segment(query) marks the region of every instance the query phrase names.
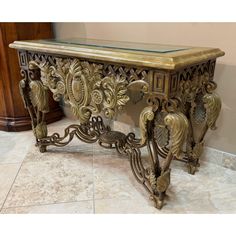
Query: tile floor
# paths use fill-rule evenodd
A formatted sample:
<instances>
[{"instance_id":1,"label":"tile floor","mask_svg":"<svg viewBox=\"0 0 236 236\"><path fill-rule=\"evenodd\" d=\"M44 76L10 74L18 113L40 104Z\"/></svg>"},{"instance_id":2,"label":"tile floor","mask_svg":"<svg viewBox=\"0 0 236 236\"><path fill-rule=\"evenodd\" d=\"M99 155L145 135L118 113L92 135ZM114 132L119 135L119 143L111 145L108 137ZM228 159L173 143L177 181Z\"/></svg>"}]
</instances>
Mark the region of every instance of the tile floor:
<instances>
[{"instance_id":1,"label":"tile floor","mask_svg":"<svg viewBox=\"0 0 236 236\"><path fill-rule=\"evenodd\" d=\"M193 176L188 174L183 164L178 162L173 162L172 168L171 183L167 193L166 204L161 211L153 207L148 195L141 185L137 183L133 176L127 159L118 155L113 151L100 148L97 144L85 144L75 139L67 146L62 148L50 147L46 153L40 153L34 145L34 139L31 131L16 133L9 133L0 131L0 205L1 213L162 213L236 213L236 171L232 170L207 162L202 161L200 171ZM64 127L73 122L68 119L63 120L49 125L49 132L62 131Z\"/></svg>"}]
</instances>

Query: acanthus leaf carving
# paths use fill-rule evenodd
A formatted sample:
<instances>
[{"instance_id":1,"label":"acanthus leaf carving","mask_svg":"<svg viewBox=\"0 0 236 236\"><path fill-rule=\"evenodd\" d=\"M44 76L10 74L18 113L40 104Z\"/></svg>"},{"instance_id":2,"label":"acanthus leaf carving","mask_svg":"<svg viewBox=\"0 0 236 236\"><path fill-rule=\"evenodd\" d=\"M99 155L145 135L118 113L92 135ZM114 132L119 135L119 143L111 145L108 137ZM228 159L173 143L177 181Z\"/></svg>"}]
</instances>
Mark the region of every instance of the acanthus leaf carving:
<instances>
[{"instance_id":1,"label":"acanthus leaf carving","mask_svg":"<svg viewBox=\"0 0 236 236\"><path fill-rule=\"evenodd\" d=\"M29 84L31 90L30 91L30 98L31 102L34 107L37 107L38 111L40 111L44 113L46 113L49 111L48 98L48 93L47 88L43 85L41 81L35 80L31 80Z\"/></svg>"},{"instance_id":2,"label":"acanthus leaf carving","mask_svg":"<svg viewBox=\"0 0 236 236\"><path fill-rule=\"evenodd\" d=\"M166 125L170 131L170 138L171 144L170 151L176 158L180 158L180 155L182 151L182 147L185 141L186 141L188 129L189 125L187 117L182 113L181 112L177 112L175 113L169 113L165 116L164 121Z\"/></svg>"},{"instance_id":3,"label":"acanthus leaf carving","mask_svg":"<svg viewBox=\"0 0 236 236\"><path fill-rule=\"evenodd\" d=\"M77 59L63 58L55 58L52 60L48 60L43 57L40 60L37 56L37 60L33 60L29 62L30 69L40 68L41 80L46 89L48 87L53 94L53 98L58 102L62 97L65 103L70 105L75 116L79 119L81 123L87 123L92 114L97 114L103 111L106 117L113 118L115 114L125 106L130 99L127 93L127 87L129 83L127 77L128 71L122 69L118 67L117 68L109 67L109 70L114 72L117 71L120 73L112 73L110 72L104 76L103 64L91 63L87 61L81 61ZM130 70L131 77L135 75L135 72Z\"/></svg>"},{"instance_id":4,"label":"acanthus leaf carving","mask_svg":"<svg viewBox=\"0 0 236 236\"><path fill-rule=\"evenodd\" d=\"M127 83L126 78L119 75L110 74L103 79L101 85L105 95L104 97L104 101L103 103L105 112L105 116L109 118L112 118L117 111L122 109L123 106L129 101L129 97L126 95L128 82Z\"/></svg>"},{"instance_id":5,"label":"acanthus leaf carving","mask_svg":"<svg viewBox=\"0 0 236 236\"><path fill-rule=\"evenodd\" d=\"M142 110L142 111L140 115L139 122L140 131L141 135L141 139L140 143L141 145L145 144L148 136L147 129L147 125L148 121L152 121L153 120L155 115L153 111L153 107L152 106L148 106L146 107Z\"/></svg>"},{"instance_id":6,"label":"acanthus leaf carving","mask_svg":"<svg viewBox=\"0 0 236 236\"><path fill-rule=\"evenodd\" d=\"M203 101L206 108L207 116L207 123L208 127L214 130L216 127L215 123L219 115L221 108L221 100L218 94L216 93L206 93L203 97Z\"/></svg>"}]
</instances>

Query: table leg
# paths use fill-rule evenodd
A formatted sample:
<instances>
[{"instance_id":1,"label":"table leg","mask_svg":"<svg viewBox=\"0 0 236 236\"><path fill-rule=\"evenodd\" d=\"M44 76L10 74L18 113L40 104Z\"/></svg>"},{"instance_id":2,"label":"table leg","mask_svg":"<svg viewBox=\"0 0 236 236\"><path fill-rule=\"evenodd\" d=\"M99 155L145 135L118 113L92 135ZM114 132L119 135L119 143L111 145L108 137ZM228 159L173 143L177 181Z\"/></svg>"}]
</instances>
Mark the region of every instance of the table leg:
<instances>
[{"instance_id":1,"label":"table leg","mask_svg":"<svg viewBox=\"0 0 236 236\"><path fill-rule=\"evenodd\" d=\"M170 183L170 171L171 173L170 164L174 157L179 159L182 152L182 146L186 140L187 132L189 124L187 118L183 113L179 112L169 112L164 118L164 123L169 131L170 135L168 140L169 148L167 149L163 149L166 155L164 160L161 166L159 165L158 169L151 171L150 180L153 192L153 197L155 201L157 209L158 208L162 207L165 194L168 187ZM152 150L154 150L153 156L155 156L157 160L159 156L154 153L160 153L160 149L158 149L158 144L156 139L154 135L151 136L153 146Z\"/></svg>"},{"instance_id":2,"label":"table leg","mask_svg":"<svg viewBox=\"0 0 236 236\"><path fill-rule=\"evenodd\" d=\"M30 114L32 127L33 132L36 139L36 145L40 147L39 148L40 152L45 152L46 150L46 146L40 144L39 140L43 138L47 137L47 126L45 120L45 113L49 112L48 94L48 90L43 84L40 80L37 80L35 71L21 69L21 74L23 78L20 82L19 85L21 95L25 106Z\"/></svg>"},{"instance_id":3,"label":"table leg","mask_svg":"<svg viewBox=\"0 0 236 236\"><path fill-rule=\"evenodd\" d=\"M209 128L215 130L216 128L215 123L219 115L221 108L221 101L219 95L211 91L211 92L204 94L199 94L196 98L189 112L190 114L189 116L190 126L187 145L187 149L188 167L190 174L194 174L196 170L199 165L199 159L203 151L204 143L204 138Z\"/></svg>"},{"instance_id":4,"label":"table leg","mask_svg":"<svg viewBox=\"0 0 236 236\"><path fill-rule=\"evenodd\" d=\"M124 152L129 156L131 168L134 175L138 182L141 183L150 194L151 198L154 202L156 208L161 209L164 203L165 194L168 187L170 183L170 171L171 173L170 165L173 157L179 158L181 153L183 144L186 140L186 138L188 127L188 121L184 114L180 112L173 112L165 113L164 121L165 125L170 132L170 136L168 142L170 143L168 151L161 154L165 154L165 160L161 165L159 161L159 156L160 150L156 141L155 134L155 121L157 114L161 111L153 111L153 106L146 107L141 113L140 118L141 140L136 139L134 134L128 134L126 140L124 147ZM144 167L143 160L141 156L140 148L146 146L147 146L149 153L149 162L148 167Z\"/></svg>"}]
</instances>

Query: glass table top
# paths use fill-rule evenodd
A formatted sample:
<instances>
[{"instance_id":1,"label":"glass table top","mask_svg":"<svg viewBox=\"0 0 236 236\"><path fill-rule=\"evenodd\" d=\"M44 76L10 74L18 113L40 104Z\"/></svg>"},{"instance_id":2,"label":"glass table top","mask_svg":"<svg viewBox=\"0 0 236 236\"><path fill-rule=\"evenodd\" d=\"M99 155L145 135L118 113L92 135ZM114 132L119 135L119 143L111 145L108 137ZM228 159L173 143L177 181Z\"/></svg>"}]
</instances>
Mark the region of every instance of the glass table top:
<instances>
[{"instance_id":1,"label":"glass table top","mask_svg":"<svg viewBox=\"0 0 236 236\"><path fill-rule=\"evenodd\" d=\"M153 44L132 42L101 40L77 38L70 39L54 39L32 40L27 40L15 41L8 46L11 48L17 49L19 51L38 52L51 55L61 55L69 57L74 57L92 60L106 62L125 64L151 68L169 69L171 70L183 67L192 64L198 63L210 59L219 57L224 55L224 52L218 48L175 45L157 44Z\"/></svg>"},{"instance_id":2,"label":"glass table top","mask_svg":"<svg viewBox=\"0 0 236 236\"><path fill-rule=\"evenodd\" d=\"M189 49L192 47L176 46L160 44L137 43L135 42L115 41L105 40L87 39L81 38L73 38L71 39L57 39L39 40L40 42L54 44L76 46L74 45L83 46L89 46L101 48L119 49L123 50L140 51L144 52L161 53L167 53L184 50Z\"/></svg>"}]
</instances>

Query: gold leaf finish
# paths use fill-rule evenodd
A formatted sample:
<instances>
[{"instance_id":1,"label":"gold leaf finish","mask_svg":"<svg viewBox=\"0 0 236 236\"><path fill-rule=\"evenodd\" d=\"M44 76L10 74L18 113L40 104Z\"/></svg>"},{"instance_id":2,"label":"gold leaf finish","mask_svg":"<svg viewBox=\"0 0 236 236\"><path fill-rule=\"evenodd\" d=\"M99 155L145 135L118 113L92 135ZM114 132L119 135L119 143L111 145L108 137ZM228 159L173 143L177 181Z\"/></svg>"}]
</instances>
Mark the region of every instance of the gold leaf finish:
<instances>
[{"instance_id":1,"label":"gold leaf finish","mask_svg":"<svg viewBox=\"0 0 236 236\"><path fill-rule=\"evenodd\" d=\"M216 93L208 93L204 95L203 100L204 103L206 108L207 114L207 123L208 127L214 130L216 127L215 123L219 115L221 108L221 100L218 94Z\"/></svg>"},{"instance_id":2,"label":"gold leaf finish","mask_svg":"<svg viewBox=\"0 0 236 236\"><path fill-rule=\"evenodd\" d=\"M67 145L75 137L87 143L97 143L103 147L108 148L115 148L119 154L128 156L132 171L137 181L143 185L155 202L155 206L159 209L164 205L164 199L170 183L171 162L175 158L188 164L190 174L194 174L199 164L199 157L203 152L204 137L209 127L213 130L221 108L221 102L219 96L215 94L216 84L213 79L217 56L222 56L223 52L218 49L202 48L189 48L184 50L162 53L114 49L105 49L101 47L90 47L66 44L62 48L60 44L24 43L14 43L12 47L23 48L19 52L22 80L20 84L20 90L25 106L28 110L31 117L33 131L40 151L45 152L47 146L52 145L61 147ZM147 105L139 115L140 139L132 132L127 134L111 130L111 127L105 125L100 116L92 116L102 113L111 120L129 101L136 103L144 99L147 101ZM48 90L52 92L54 100L59 101L63 100L71 106L73 112L80 122L67 127L63 135L56 133L48 136L45 115L48 111ZM148 162L141 157L143 147L148 149ZM159 160L164 157L164 161Z\"/></svg>"},{"instance_id":3,"label":"gold leaf finish","mask_svg":"<svg viewBox=\"0 0 236 236\"><path fill-rule=\"evenodd\" d=\"M134 65L142 67L146 67L163 69L172 70L176 69L181 68L190 64L194 64L199 63L210 58L216 58L224 55L224 52L217 48L197 47L189 47L185 50L179 50L167 53L157 53L141 51L135 52L137 51L131 50L115 49L103 47L93 47L84 45L84 46L71 43L52 43L52 41L42 40L38 41L37 40L33 41L16 41L9 46L13 48L46 53L50 54L51 53L75 57L79 57L88 59L106 61L111 64L115 63L119 63L129 65ZM177 45L173 45L174 47Z\"/></svg>"},{"instance_id":4,"label":"gold leaf finish","mask_svg":"<svg viewBox=\"0 0 236 236\"><path fill-rule=\"evenodd\" d=\"M48 93L47 88L43 86L42 82L37 80L32 80L29 85L30 85L31 92L30 90L30 96L31 102L34 107L37 107L38 110L44 113L46 113L49 111L48 100Z\"/></svg>"},{"instance_id":5,"label":"gold leaf finish","mask_svg":"<svg viewBox=\"0 0 236 236\"><path fill-rule=\"evenodd\" d=\"M195 144L194 148L193 146L192 154L194 158L196 158L200 157L203 152L203 147L204 143L202 142Z\"/></svg>"},{"instance_id":6,"label":"gold leaf finish","mask_svg":"<svg viewBox=\"0 0 236 236\"><path fill-rule=\"evenodd\" d=\"M38 124L37 124L35 128L33 130L37 139L41 139L46 137L47 135L47 129L46 122L42 122Z\"/></svg>"},{"instance_id":7,"label":"gold leaf finish","mask_svg":"<svg viewBox=\"0 0 236 236\"><path fill-rule=\"evenodd\" d=\"M108 76L107 76L103 79L101 83L104 90L104 94L105 94L103 103L105 116L109 118L112 118L117 111L121 110L124 105L129 101L129 97L126 95L128 82L127 83L126 78L119 75L116 76L112 74Z\"/></svg>"},{"instance_id":8,"label":"gold leaf finish","mask_svg":"<svg viewBox=\"0 0 236 236\"><path fill-rule=\"evenodd\" d=\"M170 169L168 169L160 175L161 176L156 177L154 172L152 171L150 172L149 177L150 184L152 189L154 193L160 193L158 194L164 193L167 189L170 183Z\"/></svg>"},{"instance_id":9,"label":"gold leaf finish","mask_svg":"<svg viewBox=\"0 0 236 236\"><path fill-rule=\"evenodd\" d=\"M166 126L164 122L164 117L166 116L166 112L164 112L158 111L155 117L154 126L154 138L157 143L157 145L161 148L162 148L166 147L169 143L169 131Z\"/></svg>"},{"instance_id":10,"label":"gold leaf finish","mask_svg":"<svg viewBox=\"0 0 236 236\"><path fill-rule=\"evenodd\" d=\"M166 171L161 175L157 178L156 183L156 190L160 193L164 193L167 189L170 183L170 169L169 169Z\"/></svg>"},{"instance_id":11,"label":"gold leaf finish","mask_svg":"<svg viewBox=\"0 0 236 236\"><path fill-rule=\"evenodd\" d=\"M188 120L184 114L180 112L176 112L178 113L169 113L164 119L164 121L170 131L171 148L170 150L173 155L177 158L179 158L182 150L181 149L183 145L186 140L188 129L189 125Z\"/></svg>"},{"instance_id":12,"label":"gold leaf finish","mask_svg":"<svg viewBox=\"0 0 236 236\"><path fill-rule=\"evenodd\" d=\"M111 118L126 105L129 100L127 93L127 88L128 82L125 76L111 73L103 78L103 66L100 64L90 63L86 61L81 61L77 59L69 59L55 58L55 62L54 64L44 60L34 61L30 61L29 65L31 69L39 68L41 73L41 80L45 87L49 88L52 92L55 100L58 101L63 98L65 102L70 105L73 113L80 121L82 123L88 122L92 114L97 114L103 111L106 117Z\"/></svg>"},{"instance_id":13,"label":"gold leaf finish","mask_svg":"<svg viewBox=\"0 0 236 236\"><path fill-rule=\"evenodd\" d=\"M139 125L141 134L141 139L140 143L141 145L145 144L145 143L147 139L148 134L147 133L147 123L148 121L152 121L154 118L154 114L152 106L147 106L149 107L145 107L142 111L140 115L139 121Z\"/></svg>"},{"instance_id":14,"label":"gold leaf finish","mask_svg":"<svg viewBox=\"0 0 236 236\"><path fill-rule=\"evenodd\" d=\"M137 80L135 81L134 81L130 83L129 84L127 88L131 90L137 91L140 92L140 91L144 93L147 93L148 91L149 86L147 82L142 80Z\"/></svg>"}]
</instances>

